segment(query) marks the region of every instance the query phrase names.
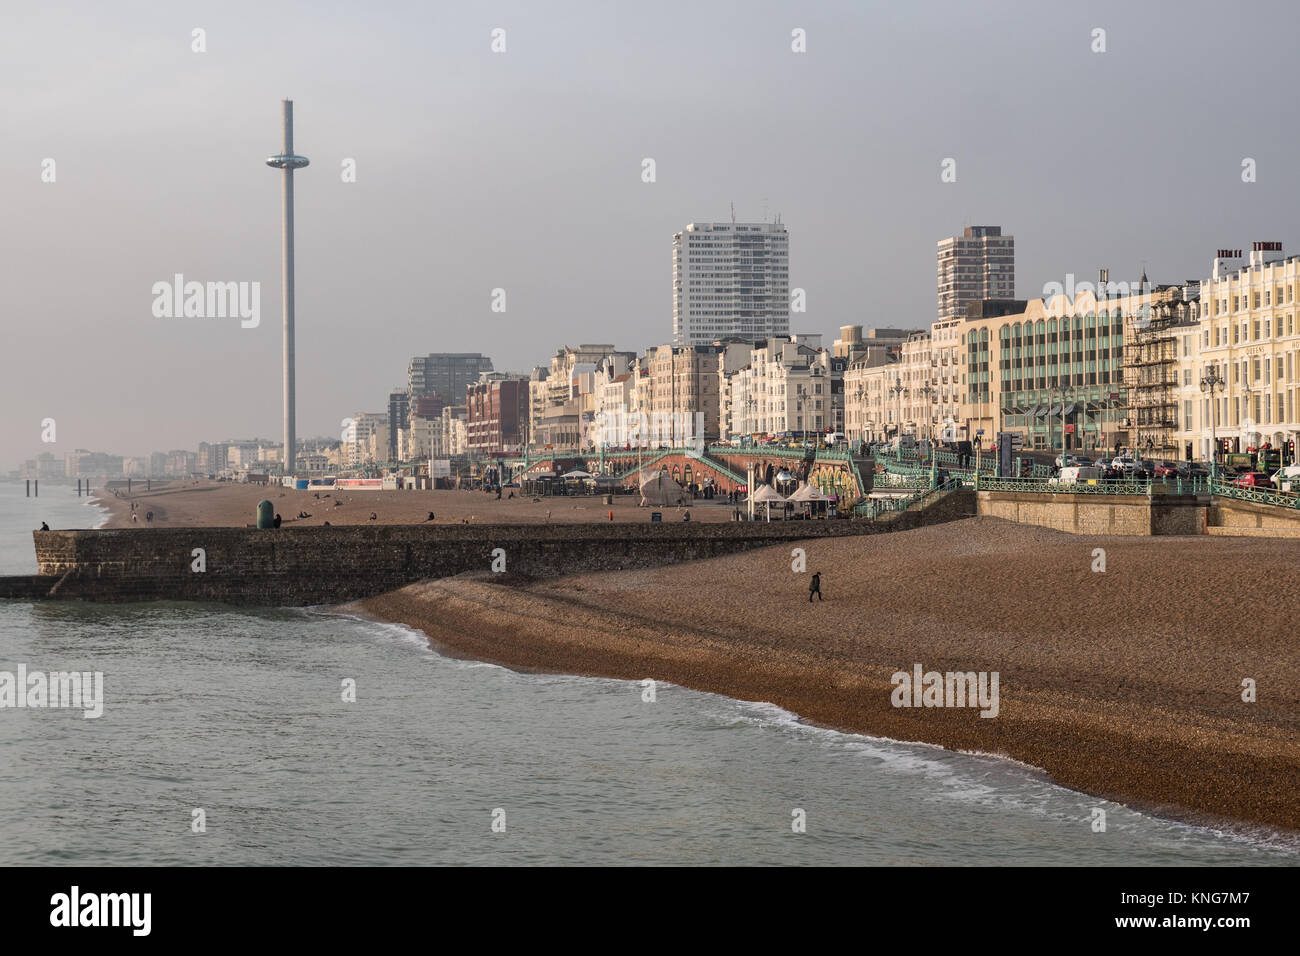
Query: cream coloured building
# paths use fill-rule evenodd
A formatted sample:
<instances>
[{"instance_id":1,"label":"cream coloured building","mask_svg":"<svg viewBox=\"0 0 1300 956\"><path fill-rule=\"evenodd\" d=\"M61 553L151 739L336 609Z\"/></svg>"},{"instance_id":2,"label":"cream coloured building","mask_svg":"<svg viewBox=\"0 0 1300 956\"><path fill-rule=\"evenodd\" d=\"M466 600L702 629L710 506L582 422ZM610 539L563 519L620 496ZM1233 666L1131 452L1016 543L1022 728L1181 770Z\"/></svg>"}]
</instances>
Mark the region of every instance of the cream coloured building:
<instances>
[{"instance_id":1,"label":"cream coloured building","mask_svg":"<svg viewBox=\"0 0 1300 956\"><path fill-rule=\"evenodd\" d=\"M780 434L786 432L801 436L825 431L833 419L830 366L831 353L823 349L799 343L786 336L778 336L756 343L751 351L749 362L733 373L728 389L728 413L731 419L724 424L723 432L728 436Z\"/></svg>"},{"instance_id":2,"label":"cream coloured building","mask_svg":"<svg viewBox=\"0 0 1300 956\"><path fill-rule=\"evenodd\" d=\"M1246 451L1269 443L1275 450L1300 439L1300 307L1300 256L1285 257L1279 242L1255 242L1247 257L1238 250L1219 250L1211 265L1210 276L1201 282L1201 311L1194 328L1180 331L1178 345L1179 377L1177 442L1184 458L1189 445L1199 460L1210 456L1212 434L1216 435L1222 448L1225 438L1231 451ZM1203 391L1199 384L1212 368L1225 386Z\"/></svg>"}]
</instances>

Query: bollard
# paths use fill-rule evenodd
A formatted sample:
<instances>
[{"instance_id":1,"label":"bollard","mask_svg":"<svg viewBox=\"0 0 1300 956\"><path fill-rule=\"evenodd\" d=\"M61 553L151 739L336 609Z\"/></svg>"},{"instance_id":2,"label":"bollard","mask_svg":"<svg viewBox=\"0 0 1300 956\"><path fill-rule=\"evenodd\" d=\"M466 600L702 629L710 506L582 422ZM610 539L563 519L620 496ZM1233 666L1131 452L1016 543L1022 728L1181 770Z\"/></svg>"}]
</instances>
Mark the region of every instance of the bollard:
<instances>
[{"instance_id":1,"label":"bollard","mask_svg":"<svg viewBox=\"0 0 1300 956\"><path fill-rule=\"evenodd\" d=\"M27 478L26 485L26 497L31 497L31 480Z\"/></svg>"},{"instance_id":2,"label":"bollard","mask_svg":"<svg viewBox=\"0 0 1300 956\"><path fill-rule=\"evenodd\" d=\"M34 497L39 497L39 479L34 481Z\"/></svg>"}]
</instances>

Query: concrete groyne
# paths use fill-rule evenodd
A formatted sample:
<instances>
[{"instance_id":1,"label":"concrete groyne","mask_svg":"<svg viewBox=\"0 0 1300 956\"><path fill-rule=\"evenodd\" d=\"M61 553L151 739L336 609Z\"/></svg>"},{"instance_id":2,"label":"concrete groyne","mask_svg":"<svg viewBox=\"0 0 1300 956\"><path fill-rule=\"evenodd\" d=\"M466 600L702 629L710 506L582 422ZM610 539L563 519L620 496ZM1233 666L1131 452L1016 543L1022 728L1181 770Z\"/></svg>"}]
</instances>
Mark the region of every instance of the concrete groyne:
<instances>
[{"instance_id":1,"label":"concrete groyne","mask_svg":"<svg viewBox=\"0 0 1300 956\"><path fill-rule=\"evenodd\" d=\"M653 567L719 556L803 539L862 535L914 526L921 516L907 512L891 522L838 521L624 524L347 526L259 530L250 528L118 529L33 532L40 575L0 579L0 597L100 601L186 600L227 602L244 605L297 606L340 603L376 595L419 580L503 569L509 574L537 579L581 572ZM972 506L967 501L950 515L958 518Z\"/></svg>"}]
</instances>

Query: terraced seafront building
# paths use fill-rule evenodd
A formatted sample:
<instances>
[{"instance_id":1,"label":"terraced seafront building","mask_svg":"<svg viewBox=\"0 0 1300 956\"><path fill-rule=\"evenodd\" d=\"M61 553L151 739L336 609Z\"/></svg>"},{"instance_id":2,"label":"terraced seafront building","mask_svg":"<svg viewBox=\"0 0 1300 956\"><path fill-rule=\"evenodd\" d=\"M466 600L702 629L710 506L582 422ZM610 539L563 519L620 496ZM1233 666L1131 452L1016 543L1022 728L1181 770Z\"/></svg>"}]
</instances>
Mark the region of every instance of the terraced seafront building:
<instances>
[{"instance_id":1,"label":"terraced seafront building","mask_svg":"<svg viewBox=\"0 0 1300 956\"><path fill-rule=\"evenodd\" d=\"M1169 390L1173 404L1173 444L1184 457L1189 450L1199 458L1207 458L1214 437L1225 451L1242 452L1268 444L1291 459L1293 450L1289 443L1300 442L1300 256L1284 256L1281 242L1254 242L1247 258L1241 250L1219 250L1211 263L1210 276L1199 283L1200 308L1194 322L1170 329L1173 344L1166 350L1176 352L1177 385ZM1200 383L1212 368L1221 386L1202 388Z\"/></svg>"}]
</instances>

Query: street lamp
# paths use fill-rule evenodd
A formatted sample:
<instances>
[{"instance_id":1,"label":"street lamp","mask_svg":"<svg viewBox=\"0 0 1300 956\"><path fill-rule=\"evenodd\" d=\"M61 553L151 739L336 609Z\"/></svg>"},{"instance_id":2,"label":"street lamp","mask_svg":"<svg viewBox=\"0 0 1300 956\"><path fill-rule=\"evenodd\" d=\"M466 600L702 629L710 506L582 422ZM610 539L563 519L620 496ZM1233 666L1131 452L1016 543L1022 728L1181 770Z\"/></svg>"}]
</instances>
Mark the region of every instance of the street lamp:
<instances>
[{"instance_id":1,"label":"street lamp","mask_svg":"<svg viewBox=\"0 0 1300 956\"><path fill-rule=\"evenodd\" d=\"M859 381L856 387L855 398L856 396L856 411L862 418L861 426L865 426L866 413L863 405L864 385ZM859 440L863 439L863 433L864 427L859 427Z\"/></svg>"},{"instance_id":2,"label":"street lamp","mask_svg":"<svg viewBox=\"0 0 1300 956\"><path fill-rule=\"evenodd\" d=\"M1211 480L1215 479L1217 471L1217 461L1219 454L1219 449L1217 443L1217 404L1216 391L1226 389L1226 383L1220 376L1217 370L1217 366L1211 365L1203 375L1199 382L1201 390L1210 395L1212 416L1212 445Z\"/></svg>"},{"instance_id":3,"label":"street lamp","mask_svg":"<svg viewBox=\"0 0 1300 956\"><path fill-rule=\"evenodd\" d=\"M899 439L898 450L901 452L902 420L903 416L902 413L901 394L905 390L900 378L896 376L896 384L889 389L895 393L899 416L896 431L897 438Z\"/></svg>"},{"instance_id":4,"label":"street lamp","mask_svg":"<svg viewBox=\"0 0 1300 956\"><path fill-rule=\"evenodd\" d=\"M1240 451L1248 451L1252 443L1251 437L1255 432L1247 430L1247 423L1253 426L1254 420L1252 402L1253 391L1248 378L1243 370L1242 382L1243 400L1243 408L1241 418L1241 427L1239 431Z\"/></svg>"},{"instance_id":5,"label":"street lamp","mask_svg":"<svg viewBox=\"0 0 1300 956\"><path fill-rule=\"evenodd\" d=\"M930 401L930 398L936 391L928 383L918 390L924 396L927 407ZM934 430L932 426L930 430L930 439L932 446L934 443ZM931 417L931 412L928 407L925 409L927 420Z\"/></svg>"}]
</instances>

